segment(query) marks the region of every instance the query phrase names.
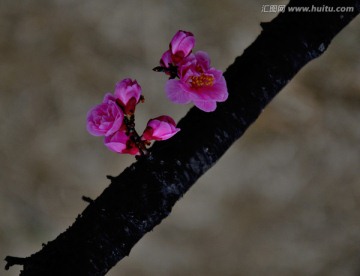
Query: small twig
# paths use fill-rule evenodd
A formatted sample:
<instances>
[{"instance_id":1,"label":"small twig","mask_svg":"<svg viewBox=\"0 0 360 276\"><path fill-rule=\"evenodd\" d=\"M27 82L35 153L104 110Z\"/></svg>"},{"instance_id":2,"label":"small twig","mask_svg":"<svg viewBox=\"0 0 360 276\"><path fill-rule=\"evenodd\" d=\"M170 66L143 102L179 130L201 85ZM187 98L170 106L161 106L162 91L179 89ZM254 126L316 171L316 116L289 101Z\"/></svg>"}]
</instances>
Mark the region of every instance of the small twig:
<instances>
[{"instance_id":1,"label":"small twig","mask_svg":"<svg viewBox=\"0 0 360 276\"><path fill-rule=\"evenodd\" d=\"M8 270L11 266L16 265L24 265L26 263L27 259L28 258L15 257L11 256L7 256L6 255L5 260L7 263L5 267L5 270Z\"/></svg>"},{"instance_id":2,"label":"small twig","mask_svg":"<svg viewBox=\"0 0 360 276\"><path fill-rule=\"evenodd\" d=\"M106 175L106 178L112 181L113 180L117 177L115 177L110 175Z\"/></svg>"},{"instance_id":3,"label":"small twig","mask_svg":"<svg viewBox=\"0 0 360 276\"><path fill-rule=\"evenodd\" d=\"M94 200L89 197L85 196L82 196L82 200L90 204L94 202Z\"/></svg>"}]
</instances>

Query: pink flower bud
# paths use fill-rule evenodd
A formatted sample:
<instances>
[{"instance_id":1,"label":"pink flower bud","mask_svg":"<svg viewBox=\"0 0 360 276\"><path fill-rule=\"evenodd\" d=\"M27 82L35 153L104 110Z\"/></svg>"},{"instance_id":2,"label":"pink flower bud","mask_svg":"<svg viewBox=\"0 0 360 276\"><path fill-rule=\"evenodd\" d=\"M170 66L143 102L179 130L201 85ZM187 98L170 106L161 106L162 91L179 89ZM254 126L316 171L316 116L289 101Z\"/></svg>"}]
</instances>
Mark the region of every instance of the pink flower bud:
<instances>
[{"instance_id":1,"label":"pink flower bud","mask_svg":"<svg viewBox=\"0 0 360 276\"><path fill-rule=\"evenodd\" d=\"M175 63L179 62L175 59L182 59L188 56L191 52L194 47L195 43L195 39L193 34L191 32L183 31L179 30L174 36L171 41L170 44L170 48L171 52L174 56L173 58Z\"/></svg>"},{"instance_id":2,"label":"pink flower bud","mask_svg":"<svg viewBox=\"0 0 360 276\"><path fill-rule=\"evenodd\" d=\"M133 81L129 78L127 78L117 83L115 87L115 91L114 93L117 100L117 103L122 107L125 114L127 114L131 115L135 112L135 108L137 104L139 101L141 94L141 87L137 82L136 80Z\"/></svg>"},{"instance_id":3,"label":"pink flower bud","mask_svg":"<svg viewBox=\"0 0 360 276\"><path fill-rule=\"evenodd\" d=\"M114 152L121 153L125 153L129 154L134 155L138 154L139 150L135 144L126 133L126 127L122 127L119 131L115 132L113 135L105 137L104 143L106 147L110 150Z\"/></svg>"},{"instance_id":4,"label":"pink flower bud","mask_svg":"<svg viewBox=\"0 0 360 276\"><path fill-rule=\"evenodd\" d=\"M193 48L195 44L195 40L194 35L190 32L180 30L175 34L170 43L169 48L162 56L160 62L161 67L170 68L170 66L177 66L182 63L184 59L190 55Z\"/></svg>"},{"instance_id":5,"label":"pink flower bud","mask_svg":"<svg viewBox=\"0 0 360 276\"><path fill-rule=\"evenodd\" d=\"M88 112L87 119L87 129L89 133L95 136L108 136L114 133L119 130L123 122L124 114L120 107L115 103L115 98L109 93L104 96L103 103L98 105L94 107Z\"/></svg>"},{"instance_id":6,"label":"pink flower bud","mask_svg":"<svg viewBox=\"0 0 360 276\"><path fill-rule=\"evenodd\" d=\"M142 140L155 140L157 141L166 140L170 138L176 134L181 129L177 128L176 129L176 124L175 122L171 117L163 115L153 119L150 119L147 124L146 128L142 136Z\"/></svg>"}]
</instances>

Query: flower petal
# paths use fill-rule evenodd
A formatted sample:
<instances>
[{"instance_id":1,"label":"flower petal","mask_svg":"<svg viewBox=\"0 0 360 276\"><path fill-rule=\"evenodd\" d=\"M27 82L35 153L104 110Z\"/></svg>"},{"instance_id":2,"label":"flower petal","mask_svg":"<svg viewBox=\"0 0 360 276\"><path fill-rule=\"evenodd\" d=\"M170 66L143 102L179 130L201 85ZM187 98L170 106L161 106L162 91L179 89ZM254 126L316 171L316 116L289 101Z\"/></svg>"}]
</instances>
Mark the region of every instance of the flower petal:
<instances>
[{"instance_id":1,"label":"flower petal","mask_svg":"<svg viewBox=\"0 0 360 276\"><path fill-rule=\"evenodd\" d=\"M224 77L222 76L214 85L212 88L213 90L214 98L216 98L216 101L221 102L222 102L226 101L228 97L228 93L226 81Z\"/></svg>"},{"instance_id":2,"label":"flower petal","mask_svg":"<svg viewBox=\"0 0 360 276\"><path fill-rule=\"evenodd\" d=\"M210 58L208 54L206 52L202 51L199 51L195 53L195 56L198 63L204 70L208 70L210 67Z\"/></svg>"},{"instance_id":3,"label":"flower petal","mask_svg":"<svg viewBox=\"0 0 360 276\"><path fill-rule=\"evenodd\" d=\"M183 57L185 57L189 55L194 47L195 43L195 38L193 36L189 36L185 38L181 41L181 43L178 48L176 53L173 54L175 54L179 52L181 52Z\"/></svg>"},{"instance_id":4,"label":"flower petal","mask_svg":"<svg viewBox=\"0 0 360 276\"><path fill-rule=\"evenodd\" d=\"M172 79L167 81L165 88L166 93L169 100L175 103L182 104L186 104L190 102L191 100L189 97L189 93L188 93L185 91L181 81L179 80Z\"/></svg>"},{"instance_id":5,"label":"flower petal","mask_svg":"<svg viewBox=\"0 0 360 276\"><path fill-rule=\"evenodd\" d=\"M169 68L172 63L172 55L170 50L167 50L162 56L160 60L160 64L162 67Z\"/></svg>"},{"instance_id":6,"label":"flower petal","mask_svg":"<svg viewBox=\"0 0 360 276\"><path fill-rule=\"evenodd\" d=\"M211 112L215 110L216 108L216 101L194 101L195 106L199 108L199 109L204 111L207 112Z\"/></svg>"}]
</instances>

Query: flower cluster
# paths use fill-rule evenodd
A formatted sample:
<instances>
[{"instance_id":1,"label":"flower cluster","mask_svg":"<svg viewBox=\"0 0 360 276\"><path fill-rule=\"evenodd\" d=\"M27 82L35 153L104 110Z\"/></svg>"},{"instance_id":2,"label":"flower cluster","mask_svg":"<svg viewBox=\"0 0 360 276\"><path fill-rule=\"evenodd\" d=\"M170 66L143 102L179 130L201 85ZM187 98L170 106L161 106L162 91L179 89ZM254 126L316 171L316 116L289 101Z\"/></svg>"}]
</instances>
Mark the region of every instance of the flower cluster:
<instances>
[{"instance_id":1,"label":"flower cluster","mask_svg":"<svg viewBox=\"0 0 360 276\"><path fill-rule=\"evenodd\" d=\"M178 31L171 40L169 48L162 56L160 62L160 66L154 68L153 71L164 72L169 75L169 79L166 84L165 88L168 99L175 103L182 104L186 104L192 102L200 109L206 112L210 112L216 110L216 103L225 101L228 96L226 82L221 71L210 66L210 59L207 53L202 51L192 53L195 43L195 39L192 33L184 31Z\"/></svg>"},{"instance_id":2,"label":"flower cluster","mask_svg":"<svg viewBox=\"0 0 360 276\"><path fill-rule=\"evenodd\" d=\"M105 136L104 143L110 150L119 153L127 153L133 155L146 154L146 147L150 144L152 140L165 140L170 138L177 133L180 129L176 127L175 121L171 117L163 115L149 120L145 129L141 136L135 131L135 116L134 114L137 103L145 101L141 93L141 88L137 81L127 78L116 84L114 94L107 93L104 98L102 103L93 107L88 113L87 120L87 129L89 133L95 136Z\"/></svg>"},{"instance_id":3,"label":"flower cluster","mask_svg":"<svg viewBox=\"0 0 360 276\"><path fill-rule=\"evenodd\" d=\"M160 141L168 139L175 135L180 129L176 127L176 123L171 117L164 115L149 120L145 129L140 136L135 129L135 111L137 104L144 101L144 97L141 94L141 88L137 81L127 78L116 84L114 93L108 93L105 95L102 103L93 107L88 113L87 118L87 129L89 133L95 136L104 136L104 144L112 151L119 153L127 153L133 155L142 155L147 154L147 148L151 143L151 141ZM174 36L169 44L169 48L162 56L160 62L160 66L154 68L153 71L163 72L169 76L165 89L169 100L175 103L184 104L192 102L201 110L206 112L210 112L216 109L217 102L223 102L227 99L228 95L225 79L221 71L210 66L210 59L207 53L202 51L192 53L195 43L194 35L190 32L180 30Z\"/></svg>"}]
</instances>

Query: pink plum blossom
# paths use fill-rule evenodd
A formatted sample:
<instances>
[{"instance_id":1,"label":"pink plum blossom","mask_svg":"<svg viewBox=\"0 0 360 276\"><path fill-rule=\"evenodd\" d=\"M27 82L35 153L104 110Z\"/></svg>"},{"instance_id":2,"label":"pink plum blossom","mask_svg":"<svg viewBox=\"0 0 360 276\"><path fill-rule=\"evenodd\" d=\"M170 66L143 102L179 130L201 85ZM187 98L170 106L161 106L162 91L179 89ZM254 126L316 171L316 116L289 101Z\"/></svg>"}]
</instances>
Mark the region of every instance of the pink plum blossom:
<instances>
[{"instance_id":1,"label":"pink plum blossom","mask_svg":"<svg viewBox=\"0 0 360 276\"><path fill-rule=\"evenodd\" d=\"M141 88L135 79L134 81L129 78L127 78L117 83L115 87L115 91L114 93L117 103L122 107L125 114L127 114L131 115L135 112L135 108L140 99L141 93Z\"/></svg>"},{"instance_id":2,"label":"pink plum blossom","mask_svg":"<svg viewBox=\"0 0 360 276\"><path fill-rule=\"evenodd\" d=\"M106 147L110 150L114 152L121 153L125 153L133 155L135 155L139 153L139 149L126 132L126 125L112 135L110 136L105 137L104 143Z\"/></svg>"},{"instance_id":3,"label":"pink plum blossom","mask_svg":"<svg viewBox=\"0 0 360 276\"><path fill-rule=\"evenodd\" d=\"M189 55L194 47L195 43L195 39L193 34L190 32L179 30L174 36L171 41L170 43L170 47L172 54L182 57L185 57Z\"/></svg>"},{"instance_id":4,"label":"pink plum blossom","mask_svg":"<svg viewBox=\"0 0 360 276\"><path fill-rule=\"evenodd\" d=\"M216 102L224 102L228 96L226 82L221 71L210 66L210 59L207 53L199 51L197 53L189 55L183 64L179 67L178 71L179 79L171 79L167 81L165 89L168 97L172 102L180 104L186 104L192 102L200 109L206 112L210 112L216 110Z\"/></svg>"},{"instance_id":5,"label":"pink plum blossom","mask_svg":"<svg viewBox=\"0 0 360 276\"><path fill-rule=\"evenodd\" d=\"M119 106L117 105L115 97L109 93L107 93L104 98L102 103L94 107L88 112L87 119L87 129L89 133L95 136L108 136L116 132L121 126L123 122L124 116L123 112Z\"/></svg>"},{"instance_id":6,"label":"pink plum blossom","mask_svg":"<svg viewBox=\"0 0 360 276\"><path fill-rule=\"evenodd\" d=\"M185 58L190 55L191 52L194 47L195 43L195 39L193 34L190 32L179 30L174 36L171 41L169 46L169 50L164 53L161 58L160 63L163 67L167 68L171 65L176 66L182 62L184 58Z\"/></svg>"},{"instance_id":7,"label":"pink plum blossom","mask_svg":"<svg viewBox=\"0 0 360 276\"><path fill-rule=\"evenodd\" d=\"M175 122L171 117L163 115L153 119L150 119L147 124L146 128L142 136L142 140L148 140L146 141L154 140L159 141L168 139L175 135L181 129L177 128L176 129L176 124Z\"/></svg>"}]
</instances>

